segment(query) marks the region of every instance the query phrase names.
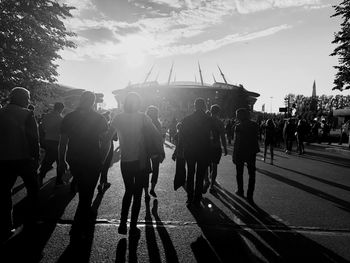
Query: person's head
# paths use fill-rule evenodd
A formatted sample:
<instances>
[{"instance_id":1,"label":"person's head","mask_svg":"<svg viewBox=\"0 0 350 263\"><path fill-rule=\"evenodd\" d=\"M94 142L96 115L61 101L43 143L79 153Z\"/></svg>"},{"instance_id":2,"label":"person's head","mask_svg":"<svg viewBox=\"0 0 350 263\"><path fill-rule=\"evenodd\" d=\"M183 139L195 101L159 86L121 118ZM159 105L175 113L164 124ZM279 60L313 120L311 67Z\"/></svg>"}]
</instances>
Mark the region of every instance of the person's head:
<instances>
[{"instance_id":1,"label":"person's head","mask_svg":"<svg viewBox=\"0 0 350 263\"><path fill-rule=\"evenodd\" d=\"M92 108L95 102L96 97L94 93L90 91L84 91L81 96L80 98L79 107L82 108Z\"/></svg>"},{"instance_id":2,"label":"person's head","mask_svg":"<svg viewBox=\"0 0 350 263\"><path fill-rule=\"evenodd\" d=\"M20 87L16 87L12 89L9 95L9 99L11 104L14 104L21 107L26 108L28 107L30 99L30 93L27 89Z\"/></svg>"},{"instance_id":3,"label":"person's head","mask_svg":"<svg viewBox=\"0 0 350 263\"><path fill-rule=\"evenodd\" d=\"M212 115L213 116L218 116L221 110L220 106L217 104L213 104L215 105L212 105L210 110Z\"/></svg>"},{"instance_id":4,"label":"person's head","mask_svg":"<svg viewBox=\"0 0 350 263\"><path fill-rule=\"evenodd\" d=\"M141 99L138 93L134 92L129 92L126 97L124 103L124 112L127 113L134 113L139 111L141 107Z\"/></svg>"},{"instance_id":5,"label":"person's head","mask_svg":"<svg viewBox=\"0 0 350 263\"><path fill-rule=\"evenodd\" d=\"M61 102L56 102L54 105L54 109L53 107L54 111L55 111L59 113L63 113L62 112L64 108L64 104Z\"/></svg>"},{"instance_id":6,"label":"person's head","mask_svg":"<svg viewBox=\"0 0 350 263\"><path fill-rule=\"evenodd\" d=\"M198 110L205 112L206 108L206 104L204 99L202 98L197 98L194 103L194 107L196 111L200 111Z\"/></svg>"},{"instance_id":7,"label":"person's head","mask_svg":"<svg viewBox=\"0 0 350 263\"><path fill-rule=\"evenodd\" d=\"M268 119L266 123L267 126L269 127L273 127L274 125L274 123L272 119Z\"/></svg>"},{"instance_id":8,"label":"person's head","mask_svg":"<svg viewBox=\"0 0 350 263\"><path fill-rule=\"evenodd\" d=\"M147 108L146 113L152 120L157 120L158 118L159 111L157 107L153 105L151 105Z\"/></svg>"},{"instance_id":9,"label":"person's head","mask_svg":"<svg viewBox=\"0 0 350 263\"><path fill-rule=\"evenodd\" d=\"M237 109L236 112L236 116L239 121L249 120L250 116L249 111L245 108L239 108L241 109Z\"/></svg>"}]
</instances>

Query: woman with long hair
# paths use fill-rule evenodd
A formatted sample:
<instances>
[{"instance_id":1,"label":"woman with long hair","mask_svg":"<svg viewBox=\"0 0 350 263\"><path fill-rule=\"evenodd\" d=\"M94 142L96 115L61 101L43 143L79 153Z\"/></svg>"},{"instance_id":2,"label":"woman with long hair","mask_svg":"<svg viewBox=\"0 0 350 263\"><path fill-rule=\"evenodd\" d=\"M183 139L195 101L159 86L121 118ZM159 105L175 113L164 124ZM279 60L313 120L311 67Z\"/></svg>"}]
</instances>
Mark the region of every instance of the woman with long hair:
<instances>
[{"instance_id":1,"label":"woman with long hair","mask_svg":"<svg viewBox=\"0 0 350 263\"><path fill-rule=\"evenodd\" d=\"M127 220L130 207L132 202L129 236L139 236L140 231L137 227L138 218L141 205L142 191L149 174L151 170L149 157L147 153L146 140L153 140L157 148L157 151L160 156L160 163L164 158L164 150L162 147L162 139L157 129L152 123L150 118L140 111L141 105L141 98L136 92L130 92L126 96L122 113L116 115L111 124L106 140L110 140L117 131L120 145L121 159L121 172L125 187L125 192L123 196L120 223L118 230L119 234L127 234ZM144 133L147 132L147 137Z\"/></svg>"}]
</instances>

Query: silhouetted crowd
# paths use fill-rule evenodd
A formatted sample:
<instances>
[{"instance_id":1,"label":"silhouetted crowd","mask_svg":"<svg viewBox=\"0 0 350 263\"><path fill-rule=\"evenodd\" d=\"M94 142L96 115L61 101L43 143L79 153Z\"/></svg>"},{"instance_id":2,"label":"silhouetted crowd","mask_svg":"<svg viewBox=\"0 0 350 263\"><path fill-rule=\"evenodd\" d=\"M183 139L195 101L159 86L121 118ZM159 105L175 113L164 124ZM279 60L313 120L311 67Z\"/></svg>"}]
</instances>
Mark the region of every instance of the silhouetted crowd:
<instances>
[{"instance_id":1,"label":"silhouetted crowd","mask_svg":"<svg viewBox=\"0 0 350 263\"><path fill-rule=\"evenodd\" d=\"M165 131L159 120L159 109L152 105L148 107L145 113L141 112L142 100L137 93L131 92L126 96L123 106L123 111L112 118L109 111L101 114L94 109L95 99L94 93L86 91L81 95L78 108L62 117L64 104L58 102L54 104L53 110L44 116L38 123L30 106L30 92L26 89L18 87L11 90L7 104L0 109L0 165L3 175L0 191L0 201L3 213L0 220L1 243L6 242L15 232L12 215L12 190L18 177L21 177L27 190L26 207L23 229L36 227L38 194L46 175L56 162L56 186L65 185L64 175L71 174L70 191L79 195L79 201L70 234L72 239L83 240L93 220L91 213L91 207L95 189L100 193L106 191L111 184L108 180L108 171L113 157L115 140L119 142L120 158L120 168L125 190L122 202L118 232L123 235L128 233L127 223L131 207L129 232L129 236L140 236L140 230L137 226L143 192L147 201L152 197L157 198L156 189L160 166L165 157L164 145ZM330 128L326 122L311 124L300 118L276 123L270 118L259 125L250 119L250 112L243 108L237 110L235 119L224 121L219 118L221 109L219 105L212 105L208 111L205 99L197 98L194 103L194 112L178 122L174 117L168 128L170 141L176 145L172 158L175 162L174 191L183 186L187 193L187 206L200 207L202 196L207 190L215 192L217 172L222 154L228 155L227 144L232 145L232 159L236 169L236 194L252 203L255 186L256 156L260 150L259 137L264 143L264 162L267 157L267 150L270 150L270 164L274 161L273 147L282 145L283 140L286 152L290 154L294 140L299 154L304 154L304 142L313 136L314 140L328 141ZM247 191L243 189L243 171L246 163L249 175ZM43 159L41 154L43 148L45 153ZM317 132L322 129L321 138Z\"/></svg>"}]
</instances>

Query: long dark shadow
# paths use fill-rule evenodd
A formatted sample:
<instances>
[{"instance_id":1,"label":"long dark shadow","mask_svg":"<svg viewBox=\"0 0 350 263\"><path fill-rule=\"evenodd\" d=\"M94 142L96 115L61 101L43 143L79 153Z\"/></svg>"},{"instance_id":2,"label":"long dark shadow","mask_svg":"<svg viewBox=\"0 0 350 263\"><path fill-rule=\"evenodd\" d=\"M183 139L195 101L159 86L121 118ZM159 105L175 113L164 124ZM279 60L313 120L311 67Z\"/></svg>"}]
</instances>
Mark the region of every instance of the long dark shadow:
<instances>
[{"instance_id":1,"label":"long dark shadow","mask_svg":"<svg viewBox=\"0 0 350 263\"><path fill-rule=\"evenodd\" d=\"M166 259L166 262L178 263L179 262L176 250L171 239L169 234L166 229L158 214L158 201L156 198L153 202L152 213L155 219L156 223L156 228L157 230L164 247Z\"/></svg>"},{"instance_id":2,"label":"long dark shadow","mask_svg":"<svg viewBox=\"0 0 350 263\"><path fill-rule=\"evenodd\" d=\"M140 237L139 236L135 237L130 237L129 235L129 263L136 263L138 262L137 251L138 246Z\"/></svg>"},{"instance_id":3,"label":"long dark shadow","mask_svg":"<svg viewBox=\"0 0 350 263\"><path fill-rule=\"evenodd\" d=\"M126 262L126 258L127 242L126 238L123 238L119 240L116 251L116 258L115 262L118 263L124 263Z\"/></svg>"},{"instance_id":4,"label":"long dark shadow","mask_svg":"<svg viewBox=\"0 0 350 263\"><path fill-rule=\"evenodd\" d=\"M54 188L54 183L49 183L42 188L39 195L39 202L37 215L38 221L34 225L20 233L16 237L12 239L3 247L4 251L2 255L5 258L9 258L13 259L12 262L39 262L42 257L42 252L56 227L56 226L64 212L66 207L73 198L75 194L72 194L68 185L64 187L57 189ZM15 223L17 226L22 223L25 209L25 200L23 200L15 206ZM20 247L20 253L17 252Z\"/></svg>"},{"instance_id":5,"label":"long dark shadow","mask_svg":"<svg viewBox=\"0 0 350 263\"><path fill-rule=\"evenodd\" d=\"M330 201L334 203L341 209L345 211L350 212L350 202L344 200L311 187L301 183L282 176L278 174L259 168L257 168L257 171L263 174L281 182L285 183L289 185L305 191L321 198Z\"/></svg>"},{"instance_id":6,"label":"long dark shadow","mask_svg":"<svg viewBox=\"0 0 350 263\"><path fill-rule=\"evenodd\" d=\"M97 217L98 212L98 208L100 205L104 195L103 191L102 193L97 194L92 204L91 209L91 216L89 226L86 237L82 240L76 240L74 236L71 236L70 244L68 245L66 249L60 257L57 262L84 262L88 263L90 260L91 250L94 237L95 228L95 224Z\"/></svg>"},{"instance_id":7,"label":"long dark shadow","mask_svg":"<svg viewBox=\"0 0 350 263\"><path fill-rule=\"evenodd\" d=\"M346 168L350 168L350 160L349 158L345 158L338 156L329 155L317 152L315 152L307 151L306 154L301 155L300 157L303 158L318 161L334 165L339 166L345 167Z\"/></svg>"},{"instance_id":8,"label":"long dark shadow","mask_svg":"<svg viewBox=\"0 0 350 263\"><path fill-rule=\"evenodd\" d=\"M190 210L202 232L203 237L198 237L196 241L190 245L198 263L199 262L210 262L206 260L211 258L211 262L260 262L261 260L247 248L247 245L241 236L246 236L252 239L255 239L249 233L236 224L221 210L207 198L202 199L201 207L189 207ZM199 247L203 249L198 249Z\"/></svg>"},{"instance_id":9,"label":"long dark shadow","mask_svg":"<svg viewBox=\"0 0 350 263\"><path fill-rule=\"evenodd\" d=\"M266 258L271 262L296 262L300 261L325 262L348 262L348 261L330 250L293 230L286 225L275 219L269 214L254 203L249 203L234 195L219 185L215 193L215 197L222 201L225 206L230 209L248 226L253 226L255 231L275 252L279 256L277 261L274 261L275 257L271 258Z\"/></svg>"},{"instance_id":10,"label":"long dark shadow","mask_svg":"<svg viewBox=\"0 0 350 263\"><path fill-rule=\"evenodd\" d=\"M148 252L149 256L149 262L152 263L160 263L161 261L160 253L156 239L155 230L152 220L150 206L149 200L145 201L146 206L146 210L145 223L146 223L145 232L146 239Z\"/></svg>"},{"instance_id":11,"label":"long dark shadow","mask_svg":"<svg viewBox=\"0 0 350 263\"><path fill-rule=\"evenodd\" d=\"M314 176L306 174L302 172L297 171L295 170L280 166L275 164L274 166L282 169L285 170L302 175L304 176L315 180L332 186L348 191L350 191L350 187L348 186L337 183L327 180Z\"/></svg>"}]
</instances>

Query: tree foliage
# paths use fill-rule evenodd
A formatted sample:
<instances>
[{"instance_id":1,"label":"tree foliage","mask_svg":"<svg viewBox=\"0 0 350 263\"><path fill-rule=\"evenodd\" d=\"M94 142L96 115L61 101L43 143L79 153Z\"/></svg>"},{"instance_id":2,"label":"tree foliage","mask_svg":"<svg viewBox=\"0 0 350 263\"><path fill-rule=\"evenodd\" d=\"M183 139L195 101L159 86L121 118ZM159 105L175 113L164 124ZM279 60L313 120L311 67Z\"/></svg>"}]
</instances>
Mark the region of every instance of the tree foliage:
<instances>
[{"instance_id":1,"label":"tree foliage","mask_svg":"<svg viewBox=\"0 0 350 263\"><path fill-rule=\"evenodd\" d=\"M343 20L341 24L341 28L339 32L335 33L334 40L331 42L338 45L330 56L339 56L339 65L334 67L337 71L334 82L335 86L334 85L333 90L338 90L342 91L350 88L350 25L349 21L350 17L350 0L344 0L338 5L334 6L335 10L335 14L332 15L332 17L340 16Z\"/></svg>"},{"instance_id":2,"label":"tree foliage","mask_svg":"<svg viewBox=\"0 0 350 263\"><path fill-rule=\"evenodd\" d=\"M50 0L0 0L0 89L9 89L15 86L23 86L32 88L41 83L46 82L55 82L57 74L58 76L56 60L61 58L58 51L64 48L74 48L75 44L69 39L75 34L67 30L63 22L64 18L71 17L70 11L74 8L54 1Z\"/></svg>"}]
</instances>

